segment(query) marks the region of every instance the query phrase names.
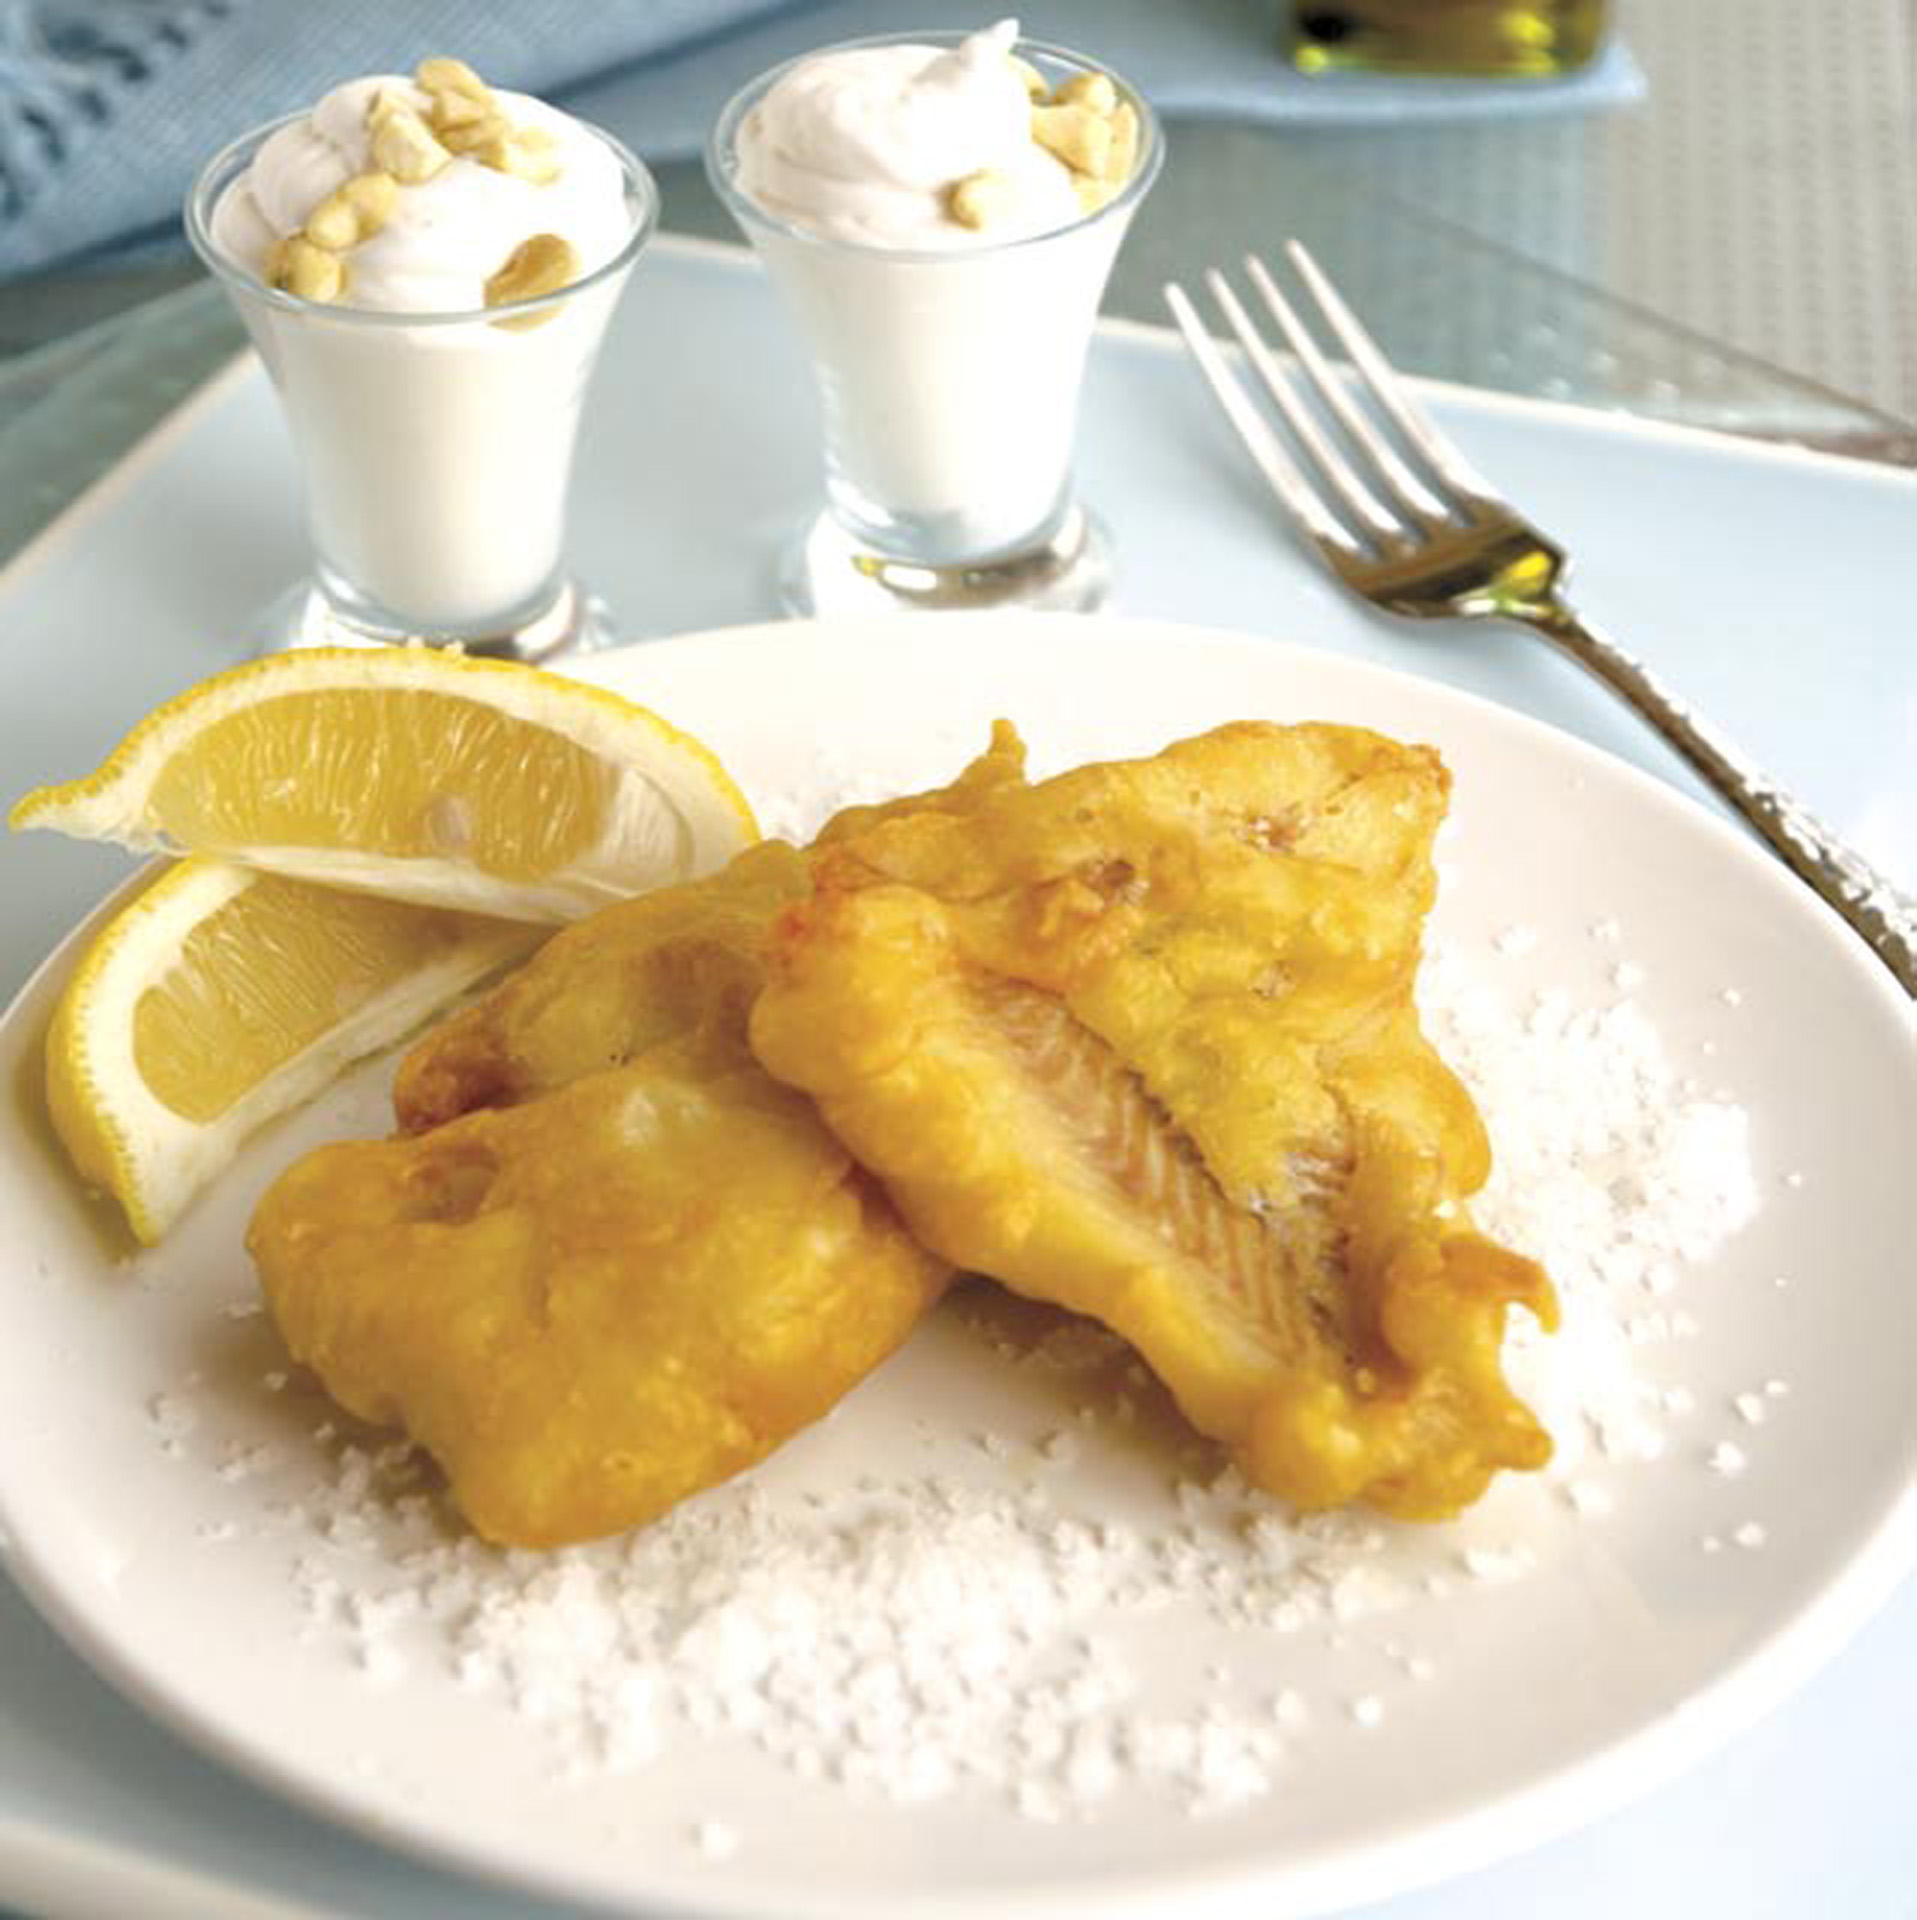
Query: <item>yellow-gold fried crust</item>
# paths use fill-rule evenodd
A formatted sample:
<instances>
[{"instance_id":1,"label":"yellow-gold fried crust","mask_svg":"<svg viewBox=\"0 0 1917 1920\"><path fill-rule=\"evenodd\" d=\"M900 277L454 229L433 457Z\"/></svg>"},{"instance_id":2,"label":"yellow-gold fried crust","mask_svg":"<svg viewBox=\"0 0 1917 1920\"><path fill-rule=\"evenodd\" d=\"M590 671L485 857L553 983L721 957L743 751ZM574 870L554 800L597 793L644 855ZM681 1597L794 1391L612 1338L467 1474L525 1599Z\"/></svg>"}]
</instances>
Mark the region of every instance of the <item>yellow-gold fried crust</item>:
<instances>
[{"instance_id":1,"label":"yellow-gold fried crust","mask_svg":"<svg viewBox=\"0 0 1917 1920\"><path fill-rule=\"evenodd\" d=\"M514 1545L548 1546L623 1530L751 1464L825 1412L901 1342L942 1290L950 1269L912 1240L882 1192L821 1124L809 1101L771 1081L750 1055L744 1030L772 915L809 885L802 855L768 842L712 878L619 904L555 936L523 970L413 1050L400 1071L395 1100L407 1136L324 1146L289 1169L261 1201L248 1241L286 1344L353 1414L404 1429L437 1458L463 1511L483 1536Z\"/></svg>"},{"instance_id":2,"label":"yellow-gold fried crust","mask_svg":"<svg viewBox=\"0 0 1917 1920\"><path fill-rule=\"evenodd\" d=\"M813 852L814 891L781 911L767 983L750 1016L753 1050L775 1077L809 1094L848 1150L878 1177L921 1242L948 1260L1104 1321L1139 1349L1199 1428L1233 1447L1252 1479L1308 1509L1362 1499L1401 1517L1442 1518L1476 1499L1497 1469L1540 1466L1549 1439L1504 1382L1500 1351L1510 1302L1551 1321L1555 1304L1541 1269L1472 1230L1463 1203L1489 1173L1487 1136L1469 1095L1421 1034L1412 993L1449 778L1435 753L1353 727L1238 723L1139 761L1086 767L1034 786L1003 782L952 811L930 806L846 826Z\"/></svg>"}]
</instances>

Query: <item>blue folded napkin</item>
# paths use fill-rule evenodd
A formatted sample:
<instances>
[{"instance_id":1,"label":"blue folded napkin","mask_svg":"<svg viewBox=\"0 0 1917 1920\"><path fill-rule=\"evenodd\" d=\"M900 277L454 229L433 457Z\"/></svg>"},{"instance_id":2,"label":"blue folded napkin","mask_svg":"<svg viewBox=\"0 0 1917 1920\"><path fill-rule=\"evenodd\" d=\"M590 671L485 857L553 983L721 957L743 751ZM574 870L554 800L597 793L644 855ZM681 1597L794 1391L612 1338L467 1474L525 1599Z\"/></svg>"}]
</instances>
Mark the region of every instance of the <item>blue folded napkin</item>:
<instances>
[{"instance_id":1,"label":"blue folded napkin","mask_svg":"<svg viewBox=\"0 0 1917 1920\"><path fill-rule=\"evenodd\" d=\"M1018 10L1028 35L1094 51L1147 93L1163 112L1234 116L1288 124L1423 119L1587 109L1635 98L1642 80L1616 43L1581 74L1553 82L1418 81L1356 76L1304 78L1282 59L1275 0L1038 0L1020 10L1006 0L925 0L908 13L889 0L493 0L408 0L364 6L281 0L0 0L0 277L16 275L165 227L175 229L186 190L208 157L250 127L308 104L337 81L370 71L409 71L421 57L454 52L500 85L560 97L577 92L648 159L690 155L728 93L775 60L832 41L915 26L967 27Z\"/></svg>"}]
</instances>

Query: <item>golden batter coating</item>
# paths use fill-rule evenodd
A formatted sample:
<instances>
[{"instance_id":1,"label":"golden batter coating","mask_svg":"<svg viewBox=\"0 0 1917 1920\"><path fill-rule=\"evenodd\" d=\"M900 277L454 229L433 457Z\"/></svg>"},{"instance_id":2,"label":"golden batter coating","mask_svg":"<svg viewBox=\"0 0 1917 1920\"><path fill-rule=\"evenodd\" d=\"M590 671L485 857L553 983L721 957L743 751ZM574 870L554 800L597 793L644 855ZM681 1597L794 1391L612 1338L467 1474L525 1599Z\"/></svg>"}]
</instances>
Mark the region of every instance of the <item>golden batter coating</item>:
<instances>
[{"instance_id":1,"label":"golden batter coating","mask_svg":"<svg viewBox=\"0 0 1917 1920\"><path fill-rule=\"evenodd\" d=\"M1442 1518L1476 1499L1498 1468L1542 1465L1550 1442L1503 1380L1500 1357L1507 1305L1517 1300L1548 1321L1555 1305L1541 1270L1471 1230L1463 1203L1489 1173L1489 1146L1472 1100L1421 1034L1412 995L1423 921L1436 891L1429 852L1449 786L1438 756L1353 727L1238 724L1134 762L1086 767L1030 788L1006 784L959 812L926 807L834 837L813 854L815 893L782 911L769 977L750 1018L753 1048L773 1075L810 1094L847 1149L876 1174L923 1243L947 1259L1104 1321L1141 1351L1198 1427L1232 1446L1255 1481L1309 1509L1361 1499L1403 1517Z\"/></svg>"},{"instance_id":2,"label":"golden batter coating","mask_svg":"<svg viewBox=\"0 0 1917 1920\"><path fill-rule=\"evenodd\" d=\"M555 936L523 970L413 1050L400 1071L395 1101L410 1137L325 1145L286 1172L260 1203L248 1240L286 1344L353 1414L403 1428L440 1461L458 1503L480 1534L503 1543L543 1547L624 1530L753 1463L832 1406L903 1340L946 1284L948 1265L920 1248L804 1098L773 1083L750 1056L744 1030L772 914L808 888L803 856L776 842L749 850L721 875L619 904Z\"/></svg>"},{"instance_id":3,"label":"golden batter coating","mask_svg":"<svg viewBox=\"0 0 1917 1920\"><path fill-rule=\"evenodd\" d=\"M516 1104L631 1058L691 1024L743 1036L749 1009L761 986L768 927L777 910L810 894L810 873L805 857L781 842L768 842L741 855L718 881L675 887L610 906L554 937L541 953L481 1001L436 1029L401 1062L393 1095L397 1117L408 1132L435 1126L478 1107ZM1015 732L1001 722L990 745L944 788L843 810L826 823L814 844L819 847L927 807L960 815L996 792L1024 784L1024 749Z\"/></svg>"}]
</instances>

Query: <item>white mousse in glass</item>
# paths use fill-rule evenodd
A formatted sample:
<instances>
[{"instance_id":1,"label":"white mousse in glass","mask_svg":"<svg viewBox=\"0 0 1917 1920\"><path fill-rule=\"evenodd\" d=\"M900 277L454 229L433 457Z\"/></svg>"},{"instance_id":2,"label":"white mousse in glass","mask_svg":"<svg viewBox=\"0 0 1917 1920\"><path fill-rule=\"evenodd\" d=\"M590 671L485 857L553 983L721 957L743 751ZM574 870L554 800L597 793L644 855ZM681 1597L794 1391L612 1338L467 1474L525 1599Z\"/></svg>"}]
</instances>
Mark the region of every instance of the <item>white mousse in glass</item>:
<instances>
[{"instance_id":1,"label":"white mousse in glass","mask_svg":"<svg viewBox=\"0 0 1917 1920\"><path fill-rule=\"evenodd\" d=\"M370 75L334 88L313 109L239 142L208 169L188 217L196 242L231 290L282 398L303 470L322 595L349 630L497 642L547 618L567 590L561 560L566 492L583 396L614 304L655 215L656 199L644 169L604 134L535 99L487 87L460 61L427 61L414 76Z\"/></svg>"},{"instance_id":2,"label":"white mousse in glass","mask_svg":"<svg viewBox=\"0 0 1917 1920\"><path fill-rule=\"evenodd\" d=\"M725 111L709 154L712 174L798 320L812 353L823 410L828 499L842 530L882 559L964 569L1026 554L1053 540L1072 510L1070 463L1084 362L1099 301L1126 227L1159 162L1155 124L1133 92L1076 55L1018 44L1015 21L967 36L913 37L827 49L761 78Z\"/></svg>"}]
</instances>

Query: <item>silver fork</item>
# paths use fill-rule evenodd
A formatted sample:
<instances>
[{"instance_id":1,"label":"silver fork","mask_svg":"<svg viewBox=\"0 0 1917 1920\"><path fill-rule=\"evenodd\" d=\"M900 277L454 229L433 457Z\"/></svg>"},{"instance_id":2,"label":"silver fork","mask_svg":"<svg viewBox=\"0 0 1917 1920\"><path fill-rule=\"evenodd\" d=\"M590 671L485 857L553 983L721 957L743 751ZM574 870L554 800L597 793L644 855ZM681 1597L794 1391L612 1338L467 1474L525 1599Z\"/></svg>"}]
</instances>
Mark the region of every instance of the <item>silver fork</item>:
<instances>
[{"instance_id":1,"label":"silver fork","mask_svg":"<svg viewBox=\"0 0 1917 1920\"><path fill-rule=\"evenodd\" d=\"M1182 287L1168 283L1165 298L1201 373L1274 493L1334 572L1356 593L1381 608L1412 618L1491 617L1511 620L1545 637L1606 685L1663 735L1794 871L1864 939L1910 995L1917 998L1917 903L1913 903L1665 688L1645 666L1587 625L1564 598L1565 551L1502 501L1434 425L1305 249L1293 240L1285 250L1350 364L1349 375L1334 367L1259 259L1247 256L1246 273L1292 355L1293 372L1282 363L1221 272L1209 271L1205 283L1304 460L1298 459L1232 371Z\"/></svg>"}]
</instances>

